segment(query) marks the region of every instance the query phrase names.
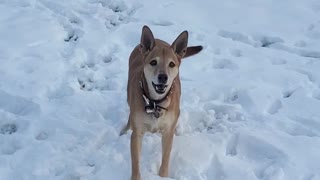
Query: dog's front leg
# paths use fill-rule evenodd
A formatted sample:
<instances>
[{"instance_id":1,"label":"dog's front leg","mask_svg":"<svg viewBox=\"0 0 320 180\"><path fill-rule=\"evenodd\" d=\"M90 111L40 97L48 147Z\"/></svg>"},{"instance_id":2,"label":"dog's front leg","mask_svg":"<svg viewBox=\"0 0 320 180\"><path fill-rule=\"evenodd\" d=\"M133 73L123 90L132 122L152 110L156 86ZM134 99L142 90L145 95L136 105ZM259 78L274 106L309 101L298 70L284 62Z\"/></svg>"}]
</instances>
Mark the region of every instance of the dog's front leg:
<instances>
[{"instance_id":1,"label":"dog's front leg","mask_svg":"<svg viewBox=\"0 0 320 180\"><path fill-rule=\"evenodd\" d=\"M131 149L131 153L132 171L132 175L131 180L141 180L140 167L140 158L142 142L143 133L136 130L135 129L132 133L131 138L131 145L130 143Z\"/></svg>"},{"instance_id":2,"label":"dog's front leg","mask_svg":"<svg viewBox=\"0 0 320 180\"><path fill-rule=\"evenodd\" d=\"M170 130L171 131L166 132L168 131L162 133L162 162L160 167L159 174L162 177L167 177L168 175L168 169L170 158L171 148L172 150L173 137L174 131Z\"/></svg>"}]
</instances>

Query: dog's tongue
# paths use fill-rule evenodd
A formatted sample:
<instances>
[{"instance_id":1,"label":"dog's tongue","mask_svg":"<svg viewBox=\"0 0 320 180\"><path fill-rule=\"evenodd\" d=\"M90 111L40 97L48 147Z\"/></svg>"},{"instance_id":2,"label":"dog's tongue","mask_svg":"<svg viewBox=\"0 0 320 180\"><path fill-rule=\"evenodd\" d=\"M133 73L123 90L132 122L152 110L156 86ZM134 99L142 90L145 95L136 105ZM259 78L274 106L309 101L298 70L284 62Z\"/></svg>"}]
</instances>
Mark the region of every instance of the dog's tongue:
<instances>
[{"instance_id":1,"label":"dog's tongue","mask_svg":"<svg viewBox=\"0 0 320 180\"><path fill-rule=\"evenodd\" d=\"M156 86L156 89L162 91L164 91L165 90L167 86L163 84L160 84Z\"/></svg>"},{"instance_id":2,"label":"dog's tongue","mask_svg":"<svg viewBox=\"0 0 320 180\"><path fill-rule=\"evenodd\" d=\"M161 90L165 89L166 86L164 85L157 85L157 88Z\"/></svg>"}]
</instances>

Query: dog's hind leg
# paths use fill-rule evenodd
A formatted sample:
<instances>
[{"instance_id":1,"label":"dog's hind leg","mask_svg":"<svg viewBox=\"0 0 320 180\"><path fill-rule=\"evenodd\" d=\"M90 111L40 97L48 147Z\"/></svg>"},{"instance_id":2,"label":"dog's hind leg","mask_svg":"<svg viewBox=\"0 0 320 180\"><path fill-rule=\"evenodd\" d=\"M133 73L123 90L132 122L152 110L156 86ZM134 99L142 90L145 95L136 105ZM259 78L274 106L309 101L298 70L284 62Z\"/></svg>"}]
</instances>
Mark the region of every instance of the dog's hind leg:
<instances>
[{"instance_id":1,"label":"dog's hind leg","mask_svg":"<svg viewBox=\"0 0 320 180\"><path fill-rule=\"evenodd\" d=\"M127 133L127 132L130 128L130 118L129 118L127 123L126 126L123 127L119 135L120 136L121 136Z\"/></svg>"}]
</instances>

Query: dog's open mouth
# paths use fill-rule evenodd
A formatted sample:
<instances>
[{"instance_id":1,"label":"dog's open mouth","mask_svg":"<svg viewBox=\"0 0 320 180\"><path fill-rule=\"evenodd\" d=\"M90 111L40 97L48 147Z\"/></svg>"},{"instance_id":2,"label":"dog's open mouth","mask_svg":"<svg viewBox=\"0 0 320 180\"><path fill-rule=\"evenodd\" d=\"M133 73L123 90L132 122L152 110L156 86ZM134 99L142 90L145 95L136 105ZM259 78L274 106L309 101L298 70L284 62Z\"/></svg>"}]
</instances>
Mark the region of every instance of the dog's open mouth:
<instances>
[{"instance_id":1,"label":"dog's open mouth","mask_svg":"<svg viewBox=\"0 0 320 180\"><path fill-rule=\"evenodd\" d=\"M167 86L168 85L162 84L156 84L152 82L152 84L155 90L158 94L162 94L165 93Z\"/></svg>"}]
</instances>

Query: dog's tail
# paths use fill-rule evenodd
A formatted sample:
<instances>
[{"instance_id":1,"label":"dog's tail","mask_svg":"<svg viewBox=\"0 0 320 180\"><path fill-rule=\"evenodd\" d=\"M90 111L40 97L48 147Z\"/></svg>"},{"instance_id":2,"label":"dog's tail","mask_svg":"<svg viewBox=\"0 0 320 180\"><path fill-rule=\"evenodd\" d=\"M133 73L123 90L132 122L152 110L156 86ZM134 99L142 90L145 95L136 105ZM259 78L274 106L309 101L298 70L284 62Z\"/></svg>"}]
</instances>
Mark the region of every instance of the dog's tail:
<instances>
[{"instance_id":1,"label":"dog's tail","mask_svg":"<svg viewBox=\"0 0 320 180\"><path fill-rule=\"evenodd\" d=\"M127 132L130 128L130 119L129 119L126 125L126 126L123 127L119 135L120 136L121 136L127 133Z\"/></svg>"}]
</instances>

